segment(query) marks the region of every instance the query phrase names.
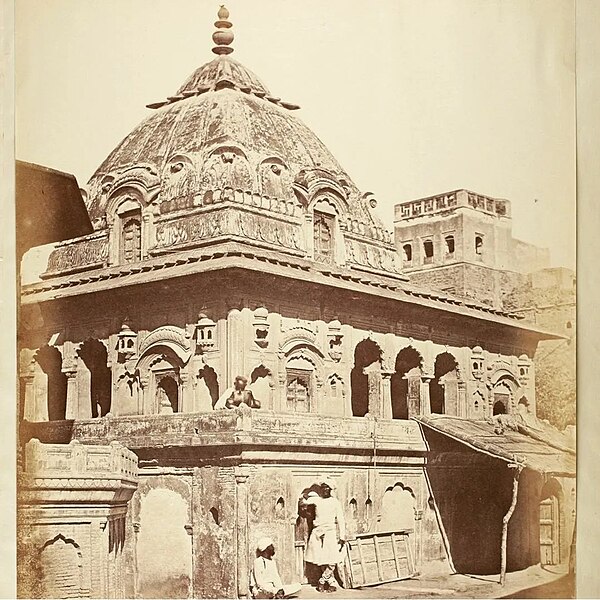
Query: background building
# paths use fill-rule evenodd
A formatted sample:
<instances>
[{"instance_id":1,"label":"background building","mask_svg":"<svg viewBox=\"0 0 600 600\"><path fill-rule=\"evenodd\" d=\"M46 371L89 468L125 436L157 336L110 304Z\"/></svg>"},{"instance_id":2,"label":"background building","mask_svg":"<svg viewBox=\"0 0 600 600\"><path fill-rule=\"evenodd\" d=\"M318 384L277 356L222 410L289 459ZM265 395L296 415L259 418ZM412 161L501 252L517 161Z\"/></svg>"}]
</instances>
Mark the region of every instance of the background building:
<instances>
[{"instance_id":1,"label":"background building","mask_svg":"<svg viewBox=\"0 0 600 600\"><path fill-rule=\"evenodd\" d=\"M395 238L397 250L402 260L403 269L414 283L481 302L519 315L531 322L560 334L567 339L541 342L535 356L537 371L538 415L561 428L575 424L576 388L575 353L576 302L575 275L570 269L550 267L549 251L513 238L510 200L487 197L463 189L434 196L400 203L395 208Z\"/></svg>"}]
</instances>

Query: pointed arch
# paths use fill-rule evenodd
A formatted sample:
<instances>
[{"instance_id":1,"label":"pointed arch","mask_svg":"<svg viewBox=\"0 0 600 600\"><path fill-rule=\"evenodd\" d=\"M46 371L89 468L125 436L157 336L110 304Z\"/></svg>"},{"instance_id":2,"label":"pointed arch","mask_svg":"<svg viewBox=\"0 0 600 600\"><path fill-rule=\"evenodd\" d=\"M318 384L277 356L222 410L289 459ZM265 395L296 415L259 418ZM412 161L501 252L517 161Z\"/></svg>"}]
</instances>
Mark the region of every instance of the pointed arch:
<instances>
[{"instance_id":1,"label":"pointed arch","mask_svg":"<svg viewBox=\"0 0 600 600\"><path fill-rule=\"evenodd\" d=\"M35 360L42 370L46 377L45 387L48 412L48 420L64 420L66 413L67 380L65 375L62 371L62 353L55 347L47 345L39 349L35 355Z\"/></svg>"},{"instance_id":2,"label":"pointed arch","mask_svg":"<svg viewBox=\"0 0 600 600\"><path fill-rule=\"evenodd\" d=\"M78 353L89 373L89 394L92 418L105 416L111 410L112 384L111 378L112 376L111 371L108 365L108 355L106 347L101 341L94 339L88 339L81 346Z\"/></svg>"},{"instance_id":3,"label":"pointed arch","mask_svg":"<svg viewBox=\"0 0 600 600\"><path fill-rule=\"evenodd\" d=\"M421 354L411 345L400 350L396 356L395 365L395 372L391 378L392 419L407 419L417 413L420 402L420 389L423 358Z\"/></svg>"},{"instance_id":4,"label":"pointed arch","mask_svg":"<svg viewBox=\"0 0 600 600\"><path fill-rule=\"evenodd\" d=\"M436 357L434 365L434 378L430 383L430 400L432 413L457 415L458 387L458 363L455 357L449 352L443 352Z\"/></svg>"},{"instance_id":5,"label":"pointed arch","mask_svg":"<svg viewBox=\"0 0 600 600\"><path fill-rule=\"evenodd\" d=\"M368 386L368 376L364 373L364 369L376 363L381 364L383 352L380 346L372 338L366 338L357 344L354 354L354 364L351 374L351 394L352 412L353 416L365 416L369 409Z\"/></svg>"}]
</instances>

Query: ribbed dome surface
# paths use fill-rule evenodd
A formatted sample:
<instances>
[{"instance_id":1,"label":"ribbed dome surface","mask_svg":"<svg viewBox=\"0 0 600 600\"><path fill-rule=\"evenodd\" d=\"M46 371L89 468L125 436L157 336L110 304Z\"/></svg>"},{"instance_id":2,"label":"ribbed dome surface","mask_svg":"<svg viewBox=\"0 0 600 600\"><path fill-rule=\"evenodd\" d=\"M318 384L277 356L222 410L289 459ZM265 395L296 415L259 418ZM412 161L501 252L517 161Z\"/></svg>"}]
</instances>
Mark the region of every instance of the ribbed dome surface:
<instances>
[{"instance_id":1,"label":"ribbed dome surface","mask_svg":"<svg viewBox=\"0 0 600 600\"><path fill-rule=\"evenodd\" d=\"M170 162L176 157L185 157L194 173L201 193L202 180L209 168L209 159L217 149L232 147L239 150L248 173L249 184L240 188L248 187L250 191L260 191L258 173L261 164L270 159L280 162L286 170L290 184L301 170L319 168L332 174L348 188L349 195L356 197L358 191L336 160L314 133L288 110L273 101L239 89L242 83L261 93L267 90L252 73L231 60L220 57L195 72L181 88L184 91L212 82L213 87L222 74L233 75L235 87L226 86L220 89L188 96L165 104L150 115L127 136L107 158L89 181L88 210L93 221L105 215L110 191L105 181L116 179L121 172L134 167L145 167L164 183ZM161 188L161 202L169 199Z\"/></svg>"},{"instance_id":2,"label":"ribbed dome surface","mask_svg":"<svg viewBox=\"0 0 600 600\"><path fill-rule=\"evenodd\" d=\"M220 56L206 64L196 70L180 88L177 92L177 95L183 95L201 90L216 89L220 83L227 81L233 83L235 87L243 91L261 96L270 95L269 91L256 75L237 61L227 56Z\"/></svg>"}]
</instances>

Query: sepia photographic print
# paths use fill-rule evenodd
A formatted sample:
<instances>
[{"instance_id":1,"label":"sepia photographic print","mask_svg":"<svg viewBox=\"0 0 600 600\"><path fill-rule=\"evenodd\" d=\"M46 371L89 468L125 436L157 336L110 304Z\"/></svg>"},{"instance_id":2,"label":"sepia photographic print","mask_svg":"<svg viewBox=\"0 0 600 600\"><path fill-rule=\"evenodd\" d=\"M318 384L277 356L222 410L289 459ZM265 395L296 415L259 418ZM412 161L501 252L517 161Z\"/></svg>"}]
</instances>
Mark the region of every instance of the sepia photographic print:
<instances>
[{"instance_id":1,"label":"sepia photographic print","mask_svg":"<svg viewBox=\"0 0 600 600\"><path fill-rule=\"evenodd\" d=\"M575 592L576 489L575 68L575 8L570 0L488 0L341 2L162 0L16 0L15 8L17 335L17 596L21 598L332 598L574 598Z\"/></svg>"}]
</instances>

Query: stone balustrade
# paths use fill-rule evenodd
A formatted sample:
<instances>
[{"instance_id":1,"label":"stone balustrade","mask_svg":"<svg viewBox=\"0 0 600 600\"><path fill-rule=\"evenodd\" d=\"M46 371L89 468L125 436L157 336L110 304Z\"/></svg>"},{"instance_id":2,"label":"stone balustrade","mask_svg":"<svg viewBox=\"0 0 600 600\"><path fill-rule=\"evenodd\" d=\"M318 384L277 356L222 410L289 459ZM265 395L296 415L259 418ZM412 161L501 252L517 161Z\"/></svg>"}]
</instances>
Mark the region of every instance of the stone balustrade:
<instances>
[{"instance_id":1,"label":"stone balustrade","mask_svg":"<svg viewBox=\"0 0 600 600\"><path fill-rule=\"evenodd\" d=\"M286 199L267 196L259 193L226 187L226 188L206 191L204 195L204 205L217 204L225 202L232 202L257 208L297 218L300 217L302 209L297 200L290 198Z\"/></svg>"},{"instance_id":2,"label":"stone balustrade","mask_svg":"<svg viewBox=\"0 0 600 600\"><path fill-rule=\"evenodd\" d=\"M30 439L25 448L25 458L23 466L23 474L30 478L60 478L73 479L77 477L105 479L118 479L123 481L136 482L138 473L137 456L118 441L113 441L108 445L85 445L76 440L72 440L69 444L45 444L36 439Z\"/></svg>"},{"instance_id":3,"label":"stone balustrade","mask_svg":"<svg viewBox=\"0 0 600 600\"><path fill-rule=\"evenodd\" d=\"M99 419L75 421L69 430L72 438L94 444L101 440L120 440L133 449L162 446L176 447L205 446L229 446L233 444L309 446L314 447L371 449L375 446L391 450L407 450L421 452L426 450L418 423L411 420L399 420L330 416L311 414L279 413L263 410L252 410L244 406L233 410L224 409L202 413L185 413L169 415L148 415L117 417L108 416ZM48 439L56 428L56 423L29 423L22 433L26 439L34 435Z\"/></svg>"},{"instance_id":4,"label":"stone balustrade","mask_svg":"<svg viewBox=\"0 0 600 600\"><path fill-rule=\"evenodd\" d=\"M425 215L442 213L461 207L468 207L498 217L510 217L510 202L506 200L493 198L465 190L457 190L457 191L400 203L395 206L395 221L400 221L420 217Z\"/></svg>"}]
</instances>

